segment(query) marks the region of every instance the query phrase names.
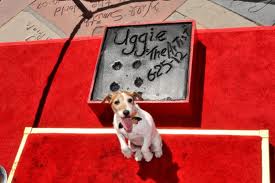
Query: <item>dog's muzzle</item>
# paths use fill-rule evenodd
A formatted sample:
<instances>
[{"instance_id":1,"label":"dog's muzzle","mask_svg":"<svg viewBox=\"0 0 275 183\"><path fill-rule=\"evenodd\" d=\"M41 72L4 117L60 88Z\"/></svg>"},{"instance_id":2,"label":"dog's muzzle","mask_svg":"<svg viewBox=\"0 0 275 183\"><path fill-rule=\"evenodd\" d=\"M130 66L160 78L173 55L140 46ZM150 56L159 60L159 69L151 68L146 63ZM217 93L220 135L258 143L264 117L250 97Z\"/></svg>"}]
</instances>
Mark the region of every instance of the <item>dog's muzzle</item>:
<instances>
[{"instance_id":1,"label":"dog's muzzle","mask_svg":"<svg viewBox=\"0 0 275 183\"><path fill-rule=\"evenodd\" d=\"M122 120L119 124L119 128L124 128L127 133L131 133L133 126L133 124L137 124L138 122L139 121L143 119L139 117L133 117L131 118L122 118Z\"/></svg>"}]
</instances>

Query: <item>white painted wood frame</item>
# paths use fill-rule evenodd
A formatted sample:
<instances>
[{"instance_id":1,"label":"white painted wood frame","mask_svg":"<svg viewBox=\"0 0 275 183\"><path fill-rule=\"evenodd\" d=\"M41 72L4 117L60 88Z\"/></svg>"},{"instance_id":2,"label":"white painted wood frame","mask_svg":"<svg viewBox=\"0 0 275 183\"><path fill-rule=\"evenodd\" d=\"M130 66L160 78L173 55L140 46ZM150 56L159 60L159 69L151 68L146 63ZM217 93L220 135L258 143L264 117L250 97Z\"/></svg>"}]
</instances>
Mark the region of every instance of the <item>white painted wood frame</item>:
<instances>
[{"instance_id":1,"label":"white painted wood frame","mask_svg":"<svg viewBox=\"0 0 275 183\"><path fill-rule=\"evenodd\" d=\"M262 138L261 144L262 170L262 183L270 183L270 173L269 150L269 130L216 130L194 129L157 129L161 134L180 135L198 135L221 136L257 136ZM18 163L23 150L27 140L29 134L115 134L114 129L110 128L37 128L25 127L24 134L15 159L11 170L8 179L8 183L11 183Z\"/></svg>"}]
</instances>

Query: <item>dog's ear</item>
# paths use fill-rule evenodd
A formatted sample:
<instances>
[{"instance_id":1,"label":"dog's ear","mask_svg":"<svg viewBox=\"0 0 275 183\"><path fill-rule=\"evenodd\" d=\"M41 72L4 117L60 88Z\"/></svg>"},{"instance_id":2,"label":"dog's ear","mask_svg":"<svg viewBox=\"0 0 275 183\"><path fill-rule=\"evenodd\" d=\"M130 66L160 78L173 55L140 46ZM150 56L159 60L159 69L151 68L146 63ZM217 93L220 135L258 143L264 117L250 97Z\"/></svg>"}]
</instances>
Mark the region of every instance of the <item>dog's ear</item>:
<instances>
[{"instance_id":1,"label":"dog's ear","mask_svg":"<svg viewBox=\"0 0 275 183\"><path fill-rule=\"evenodd\" d=\"M143 100L143 99L139 93L135 92L134 92L131 94L134 100L144 101Z\"/></svg>"},{"instance_id":2,"label":"dog's ear","mask_svg":"<svg viewBox=\"0 0 275 183\"><path fill-rule=\"evenodd\" d=\"M102 103L109 103L110 104L111 103L112 95L113 94L108 94L102 101Z\"/></svg>"}]
</instances>

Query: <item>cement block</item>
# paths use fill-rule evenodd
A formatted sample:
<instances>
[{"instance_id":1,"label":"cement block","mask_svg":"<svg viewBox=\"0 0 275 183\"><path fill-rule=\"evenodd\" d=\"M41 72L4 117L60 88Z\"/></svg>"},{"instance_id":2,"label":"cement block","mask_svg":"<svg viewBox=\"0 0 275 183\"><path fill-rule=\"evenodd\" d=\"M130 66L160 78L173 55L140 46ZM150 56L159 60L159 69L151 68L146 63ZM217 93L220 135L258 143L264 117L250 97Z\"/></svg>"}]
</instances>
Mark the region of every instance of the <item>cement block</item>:
<instances>
[{"instance_id":1,"label":"cement block","mask_svg":"<svg viewBox=\"0 0 275 183\"><path fill-rule=\"evenodd\" d=\"M3 42L25 41L44 40L55 38L59 38L63 37L61 36L49 28L49 26L40 21L31 13L27 11L21 11L17 16L10 20L10 21L0 28L0 41Z\"/></svg>"},{"instance_id":2,"label":"cement block","mask_svg":"<svg viewBox=\"0 0 275 183\"><path fill-rule=\"evenodd\" d=\"M126 90L140 92L145 100L182 100L186 99L188 83L189 65L190 53L191 47L192 23L188 22L182 23L161 24L115 27L111 27L107 29L104 41L98 62L97 73L95 81L91 100L102 100L105 96L113 91L122 90Z\"/></svg>"},{"instance_id":3,"label":"cement block","mask_svg":"<svg viewBox=\"0 0 275 183\"><path fill-rule=\"evenodd\" d=\"M194 19L197 21L205 27L210 28L216 28L237 27L258 26L255 23L244 18L239 15L220 6L207 0L187 0L182 6L177 9L178 12L184 15Z\"/></svg>"},{"instance_id":4,"label":"cement block","mask_svg":"<svg viewBox=\"0 0 275 183\"><path fill-rule=\"evenodd\" d=\"M168 17L165 21L172 21L187 20L194 20L194 19L180 13L176 11L173 13L173 14ZM196 20L195 19L196 23L196 28L200 29L204 29L206 27L204 26L199 22Z\"/></svg>"},{"instance_id":5,"label":"cement block","mask_svg":"<svg viewBox=\"0 0 275 183\"><path fill-rule=\"evenodd\" d=\"M212 0L212 2L214 2L240 15L261 25L275 25L275 1L273 0L259 1L254 1L234 0Z\"/></svg>"}]
</instances>

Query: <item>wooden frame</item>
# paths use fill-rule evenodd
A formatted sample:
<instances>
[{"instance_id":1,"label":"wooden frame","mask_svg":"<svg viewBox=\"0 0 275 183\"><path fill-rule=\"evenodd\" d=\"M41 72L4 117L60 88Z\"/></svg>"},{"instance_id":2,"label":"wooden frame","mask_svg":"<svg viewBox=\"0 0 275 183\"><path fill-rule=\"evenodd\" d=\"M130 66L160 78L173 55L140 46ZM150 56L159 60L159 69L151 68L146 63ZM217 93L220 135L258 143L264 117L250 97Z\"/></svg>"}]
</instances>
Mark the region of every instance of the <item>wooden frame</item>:
<instances>
[{"instance_id":1,"label":"wooden frame","mask_svg":"<svg viewBox=\"0 0 275 183\"><path fill-rule=\"evenodd\" d=\"M269 150L269 130L213 130L191 129L159 129L160 134L183 135L205 135L214 136L212 135L219 136L257 136L262 138L261 143L261 148L262 154L261 152L262 162L262 183L270 183L270 173ZM18 163L29 135L30 134L115 134L115 130L111 128L37 128L25 127L24 134L11 170L8 179L8 183L11 183Z\"/></svg>"}]
</instances>

